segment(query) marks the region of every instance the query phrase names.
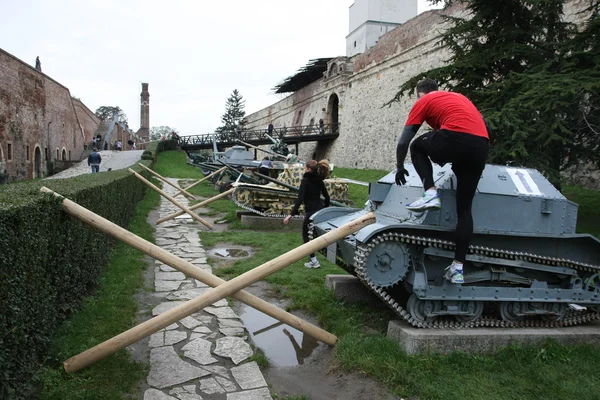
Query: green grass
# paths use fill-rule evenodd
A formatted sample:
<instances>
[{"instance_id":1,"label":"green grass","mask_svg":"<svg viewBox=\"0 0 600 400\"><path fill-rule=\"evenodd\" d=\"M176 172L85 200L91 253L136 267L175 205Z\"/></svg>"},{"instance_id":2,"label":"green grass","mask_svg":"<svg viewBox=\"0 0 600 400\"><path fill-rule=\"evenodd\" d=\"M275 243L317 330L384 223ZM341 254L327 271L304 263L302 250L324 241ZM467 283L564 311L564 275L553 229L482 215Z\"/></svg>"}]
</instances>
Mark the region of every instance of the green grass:
<instances>
[{"instance_id":1,"label":"green grass","mask_svg":"<svg viewBox=\"0 0 600 400\"><path fill-rule=\"evenodd\" d=\"M143 285L143 275L147 267L143 253L119 242L114 248L110 262L102 273L97 291L94 295L86 299L80 311L70 320L62 326L53 342L53 347L45 367L35 379L43 386L39 398L43 400L96 399L120 399L136 392L138 383L144 379L147 372L142 364L134 362L126 350L122 350L78 372L69 375L64 372L62 362L130 328L135 324L137 305L134 295ZM149 241L153 241L152 227L145 221L151 209L159 204L159 194L149 189L144 199L137 205L135 215L127 229Z\"/></svg>"},{"instance_id":2,"label":"green grass","mask_svg":"<svg viewBox=\"0 0 600 400\"><path fill-rule=\"evenodd\" d=\"M186 152L181 151L166 151L157 154L157 159L153 167L153 170L160 175L164 177L172 178L193 179L197 180L203 178L203 174L201 173L200 169L187 164Z\"/></svg>"},{"instance_id":3,"label":"green grass","mask_svg":"<svg viewBox=\"0 0 600 400\"><path fill-rule=\"evenodd\" d=\"M342 168L338 168L336 167L333 172L333 176L341 178L346 178L366 182L375 182L389 173L389 171L377 170L362 170ZM349 183L349 200L353 201L356 207L362 208L362 207L368 199L368 186L364 186L356 184Z\"/></svg>"},{"instance_id":4,"label":"green grass","mask_svg":"<svg viewBox=\"0 0 600 400\"><path fill-rule=\"evenodd\" d=\"M577 224L577 232L590 233L600 238L600 191L576 186L563 187L562 193L570 200L580 205L579 206Z\"/></svg>"}]
</instances>

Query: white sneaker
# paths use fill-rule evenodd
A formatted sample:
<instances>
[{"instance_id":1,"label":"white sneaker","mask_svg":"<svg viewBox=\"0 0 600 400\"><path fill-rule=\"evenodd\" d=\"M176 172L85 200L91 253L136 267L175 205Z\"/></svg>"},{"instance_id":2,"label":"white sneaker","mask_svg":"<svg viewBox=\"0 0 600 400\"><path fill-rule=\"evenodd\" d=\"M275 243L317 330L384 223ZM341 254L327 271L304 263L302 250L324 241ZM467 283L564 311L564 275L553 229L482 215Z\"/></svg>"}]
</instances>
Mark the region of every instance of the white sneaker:
<instances>
[{"instance_id":1,"label":"white sneaker","mask_svg":"<svg viewBox=\"0 0 600 400\"><path fill-rule=\"evenodd\" d=\"M413 211L422 211L436 209L441 209L441 202L439 196L437 192L433 194L428 194L426 191L423 196L420 198L405 206L407 209Z\"/></svg>"},{"instance_id":2,"label":"white sneaker","mask_svg":"<svg viewBox=\"0 0 600 400\"><path fill-rule=\"evenodd\" d=\"M463 267L462 264L456 264L454 261L451 265L446 268L445 279L449 280L451 283L460 284L464 283Z\"/></svg>"},{"instance_id":3,"label":"white sneaker","mask_svg":"<svg viewBox=\"0 0 600 400\"><path fill-rule=\"evenodd\" d=\"M315 262L311 261L304 264L305 267L308 268L313 269L320 268L320 264L317 259L317 261Z\"/></svg>"}]
</instances>

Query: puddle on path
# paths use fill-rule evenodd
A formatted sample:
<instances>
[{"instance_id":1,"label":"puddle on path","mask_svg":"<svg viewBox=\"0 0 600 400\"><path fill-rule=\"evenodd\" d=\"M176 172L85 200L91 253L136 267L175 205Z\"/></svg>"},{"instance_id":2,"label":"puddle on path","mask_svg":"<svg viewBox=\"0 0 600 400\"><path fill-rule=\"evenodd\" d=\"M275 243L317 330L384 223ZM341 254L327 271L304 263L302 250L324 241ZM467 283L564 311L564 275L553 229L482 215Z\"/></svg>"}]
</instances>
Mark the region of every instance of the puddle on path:
<instances>
[{"instance_id":1,"label":"puddle on path","mask_svg":"<svg viewBox=\"0 0 600 400\"><path fill-rule=\"evenodd\" d=\"M245 305L241 305L239 315L250 334L255 345L263 350L272 365L282 367L303 364L318 346L325 346L312 337L273 318L251 307Z\"/></svg>"}]
</instances>

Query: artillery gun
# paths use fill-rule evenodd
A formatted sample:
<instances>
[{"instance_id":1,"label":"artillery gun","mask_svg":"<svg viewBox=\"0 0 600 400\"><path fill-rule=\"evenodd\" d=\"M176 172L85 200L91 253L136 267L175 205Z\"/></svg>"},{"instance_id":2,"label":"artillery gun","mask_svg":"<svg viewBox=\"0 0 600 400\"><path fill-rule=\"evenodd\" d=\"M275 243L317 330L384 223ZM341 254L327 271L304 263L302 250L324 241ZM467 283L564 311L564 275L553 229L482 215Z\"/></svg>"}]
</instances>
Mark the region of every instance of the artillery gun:
<instances>
[{"instance_id":1,"label":"artillery gun","mask_svg":"<svg viewBox=\"0 0 600 400\"><path fill-rule=\"evenodd\" d=\"M284 169L275 179L259 174L255 174L260 178L270 182L265 185L260 185L244 183L238 183L234 185L234 191L231 196L232 201L242 208L263 216L274 217L284 217L289 215L298 197L298 190L305 170L304 165L300 164ZM339 179L334 178L332 179L326 179L324 182L333 204L340 206L344 206L353 204L348 200L348 183ZM304 214L303 206L301 206L300 213Z\"/></svg>"},{"instance_id":2,"label":"artillery gun","mask_svg":"<svg viewBox=\"0 0 600 400\"><path fill-rule=\"evenodd\" d=\"M536 170L492 165L487 165L482 174L473 202L474 233L464 267L464 284L453 284L444 278L444 271L454 257L454 232L456 224L456 179L449 165L434 168L434 178L442 204L441 209L417 213L407 210L405 205L421 196L423 190L420 179L412 165L406 164L410 175L405 186L396 186L393 171L369 187L369 200L364 210L332 207L320 211L312 217L311 235L319 236L373 209L378 221L322 250L329 259L356 276L402 318L415 327L428 328L559 326L575 325L600 318L600 241L592 235L575 233L578 206L567 199Z\"/></svg>"}]
</instances>

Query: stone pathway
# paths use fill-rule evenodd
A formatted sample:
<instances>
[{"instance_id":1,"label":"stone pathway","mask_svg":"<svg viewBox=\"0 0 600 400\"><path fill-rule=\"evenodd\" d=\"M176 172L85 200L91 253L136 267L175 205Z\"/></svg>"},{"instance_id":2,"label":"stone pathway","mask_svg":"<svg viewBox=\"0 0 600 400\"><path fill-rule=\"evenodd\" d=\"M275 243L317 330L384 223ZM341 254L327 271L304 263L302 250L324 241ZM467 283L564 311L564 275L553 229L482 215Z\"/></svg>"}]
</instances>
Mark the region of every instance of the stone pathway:
<instances>
[{"instance_id":1,"label":"stone pathway","mask_svg":"<svg viewBox=\"0 0 600 400\"><path fill-rule=\"evenodd\" d=\"M228 306L227 300L223 299L208 307L150 336L150 371L146 381L151 387L144 392L144 400L263 400L272 399L266 382L256 362L249 362L248 358L254 354L249 344L246 330L236 313ZM201 226L185 215L157 226L155 234L157 245L211 273L211 266L207 264L206 253L201 245L198 233ZM154 291L166 300L152 310L152 315L156 316L188 300L211 290L208 286L156 260ZM161 197L159 214L161 218L180 209ZM164 185L163 189L172 196L178 192L170 186ZM188 200L183 196L177 196L178 201L188 206ZM174 184L178 180L170 179Z\"/></svg>"},{"instance_id":2,"label":"stone pathway","mask_svg":"<svg viewBox=\"0 0 600 400\"><path fill-rule=\"evenodd\" d=\"M100 152L102 159L100 167L100 172L108 171L108 169L115 170L127 168L137 163L141 158L143 150L133 150L123 151L108 150ZM44 179L63 179L85 174L91 174L91 169L87 162L87 158L72 167Z\"/></svg>"}]
</instances>

